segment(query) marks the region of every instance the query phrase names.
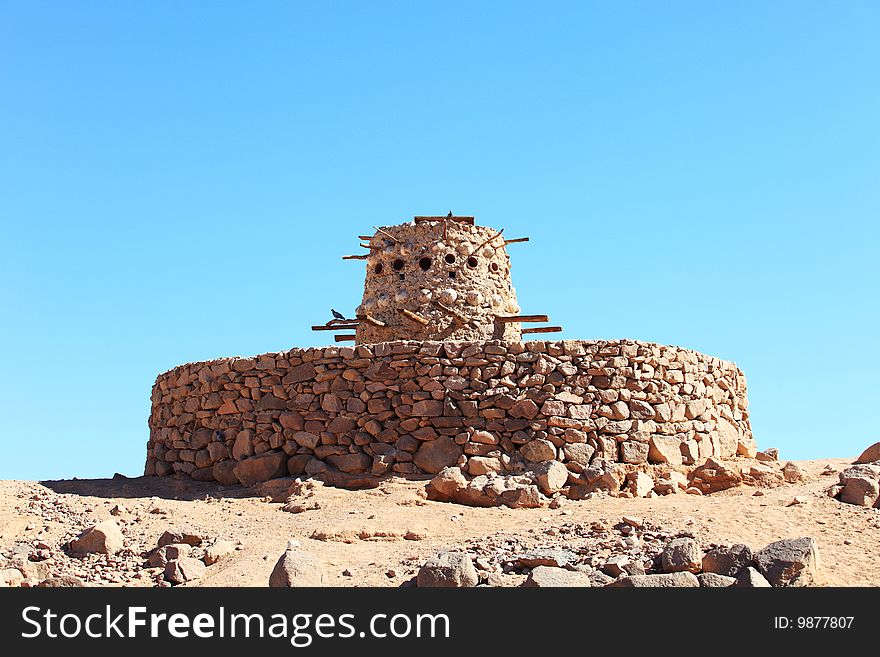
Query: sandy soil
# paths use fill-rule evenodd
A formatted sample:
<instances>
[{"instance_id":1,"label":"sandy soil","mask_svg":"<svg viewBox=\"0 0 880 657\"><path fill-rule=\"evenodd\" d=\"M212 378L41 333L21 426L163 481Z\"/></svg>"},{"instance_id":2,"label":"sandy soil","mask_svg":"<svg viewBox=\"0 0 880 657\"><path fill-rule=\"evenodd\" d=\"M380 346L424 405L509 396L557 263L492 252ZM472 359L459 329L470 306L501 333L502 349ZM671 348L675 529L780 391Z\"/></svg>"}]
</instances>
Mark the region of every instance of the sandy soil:
<instances>
[{"instance_id":1,"label":"sandy soil","mask_svg":"<svg viewBox=\"0 0 880 657\"><path fill-rule=\"evenodd\" d=\"M647 499L600 498L581 501L563 500L559 509L474 508L424 500L424 481L391 480L372 490L351 491L319 485L306 503L318 503L321 508L300 513L283 512L283 502L271 502L249 490L196 482L175 477L44 482L0 481L0 553L9 558L16 546L42 550L56 575L68 571L98 585L154 585L158 571L143 569L141 553L156 546L157 539L167 528L187 524L211 541L225 538L238 546L233 553L208 568L206 576L194 584L205 586L265 586L275 562L291 538L325 562L331 586L398 586L413 576L424 559L444 548L467 547L500 535L530 538L536 544L566 523L589 523L601 518L617 523L624 514L640 516L665 529L689 531L704 544L742 542L756 549L781 538L812 536L818 541L822 561L821 584L840 586L879 586L880 578L880 511L840 503L823 492L837 477L819 474L828 463L838 471L851 462L842 458L797 462L810 475L806 484L789 484L754 495L756 489L744 486L707 496L679 494ZM63 545L89 524L115 517L126 539L128 557L76 559L64 554ZM802 497L805 503L788 505L794 496ZM111 509L120 504L125 510L112 516ZM317 531L324 539L311 538Z\"/></svg>"}]
</instances>

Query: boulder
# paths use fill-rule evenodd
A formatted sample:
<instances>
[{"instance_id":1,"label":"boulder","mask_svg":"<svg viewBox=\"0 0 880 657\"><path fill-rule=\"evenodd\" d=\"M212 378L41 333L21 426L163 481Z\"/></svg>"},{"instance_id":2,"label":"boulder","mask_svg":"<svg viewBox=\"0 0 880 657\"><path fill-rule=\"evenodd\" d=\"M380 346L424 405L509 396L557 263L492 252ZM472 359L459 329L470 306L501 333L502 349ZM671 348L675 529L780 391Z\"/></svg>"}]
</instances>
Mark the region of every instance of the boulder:
<instances>
[{"instance_id":1,"label":"boulder","mask_svg":"<svg viewBox=\"0 0 880 657\"><path fill-rule=\"evenodd\" d=\"M514 488L508 489L503 491L500 498L503 504L511 508L538 508L544 505L538 486L522 484Z\"/></svg>"},{"instance_id":2,"label":"boulder","mask_svg":"<svg viewBox=\"0 0 880 657\"><path fill-rule=\"evenodd\" d=\"M636 471L628 474L627 479L629 491L636 497L645 497L654 489L655 483L651 476L642 471Z\"/></svg>"},{"instance_id":3,"label":"boulder","mask_svg":"<svg viewBox=\"0 0 880 657\"><path fill-rule=\"evenodd\" d=\"M274 452L270 451L238 461L233 470L235 476L243 486L251 486L257 483L288 475L287 463L288 457L284 452Z\"/></svg>"},{"instance_id":4,"label":"boulder","mask_svg":"<svg viewBox=\"0 0 880 657\"><path fill-rule=\"evenodd\" d=\"M703 555L698 543L692 538L682 537L671 540L664 548L661 554L661 560L662 570L666 573L687 572L696 573L701 570Z\"/></svg>"},{"instance_id":5,"label":"boulder","mask_svg":"<svg viewBox=\"0 0 880 657\"><path fill-rule=\"evenodd\" d=\"M755 554L755 561L758 571L774 586L808 586L815 582L818 570L821 566L821 562L816 541L811 536L792 539L785 539L772 543Z\"/></svg>"},{"instance_id":6,"label":"boulder","mask_svg":"<svg viewBox=\"0 0 880 657\"><path fill-rule=\"evenodd\" d=\"M808 478L805 470L793 462L787 462L782 469L782 474L786 483L802 483L806 482Z\"/></svg>"},{"instance_id":7,"label":"boulder","mask_svg":"<svg viewBox=\"0 0 880 657\"><path fill-rule=\"evenodd\" d=\"M154 568L164 568L169 561L177 560L190 555L191 551L191 546L184 543L177 543L175 544L164 545L153 550L148 559L148 566Z\"/></svg>"},{"instance_id":8,"label":"boulder","mask_svg":"<svg viewBox=\"0 0 880 657\"><path fill-rule=\"evenodd\" d=\"M770 587L772 586L762 574L753 567L750 566L741 571L741 572L737 577L733 586L738 587Z\"/></svg>"},{"instance_id":9,"label":"boulder","mask_svg":"<svg viewBox=\"0 0 880 657\"><path fill-rule=\"evenodd\" d=\"M45 588L73 588L84 587L86 586L85 582L76 576L68 575L59 575L59 576L47 578L38 583L36 587Z\"/></svg>"},{"instance_id":10,"label":"boulder","mask_svg":"<svg viewBox=\"0 0 880 657\"><path fill-rule=\"evenodd\" d=\"M471 560L467 554L460 552L441 552L428 560L420 569L417 576L417 586L422 587L475 587L478 582L478 576Z\"/></svg>"},{"instance_id":11,"label":"boulder","mask_svg":"<svg viewBox=\"0 0 880 657\"><path fill-rule=\"evenodd\" d=\"M708 573L704 572L697 575L697 577L701 587L706 588L711 588L730 587L736 583L736 578L709 572Z\"/></svg>"},{"instance_id":12,"label":"boulder","mask_svg":"<svg viewBox=\"0 0 880 657\"><path fill-rule=\"evenodd\" d=\"M699 581L693 573L687 572L676 572L672 573L642 575L624 576L607 585L609 587L637 588L650 587L660 587L664 588L677 587L700 587Z\"/></svg>"},{"instance_id":13,"label":"boulder","mask_svg":"<svg viewBox=\"0 0 880 657\"><path fill-rule=\"evenodd\" d=\"M459 467L445 467L433 477L427 486L428 498L448 501L452 499L457 491L467 486L468 481Z\"/></svg>"},{"instance_id":14,"label":"boulder","mask_svg":"<svg viewBox=\"0 0 880 657\"><path fill-rule=\"evenodd\" d=\"M565 568L567 565L577 563L578 555L573 552L567 550L550 548L538 549L518 555L516 560L519 565L529 568L535 568L539 566L547 566L557 568Z\"/></svg>"},{"instance_id":15,"label":"boulder","mask_svg":"<svg viewBox=\"0 0 880 657\"><path fill-rule=\"evenodd\" d=\"M203 539L200 533L187 525L183 525L172 529L167 530L162 534L158 540L157 545L161 547L174 544L186 544L192 546L197 546L201 544Z\"/></svg>"},{"instance_id":16,"label":"boulder","mask_svg":"<svg viewBox=\"0 0 880 657\"><path fill-rule=\"evenodd\" d=\"M105 520L85 529L76 539L70 542L69 546L72 551L79 554L99 553L104 554L114 554L123 548L123 535L117 523L113 520Z\"/></svg>"},{"instance_id":17,"label":"boulder","mask_svg":"<svg viewBox=\"0 0 880 657\"><path fill-rule=\"evenodd\" d=\"M564 464L558 461L552 460L533 466L532 470L536 476L537 484L541 491L547 495L551 495L557 492L563 488L567 482L569 473Z\"/></svg>"},{"instance_id":18,"label":"boulder","mask_svg":"<svg viewBox=\"0 0 880 657\"><path fill-rule=\"evenodd\" d=\"M588 575L584 573L574 571L570 571L562 568L549 566L537 566L531 572L522 586L527 587L550 588L573 587L592 587L591 581Z\"/></svg>"},{"instance_id":19,"label":"boulder","mask_svg":"<svg viewBox=\"0 0 880 657\"><path fill-rule=\"evenodd\" d=\"M22 572L15 568L7 568L0 570L0 587L18 587L24 580L24 576Z\"/></svg>"},{"instance_id":20,"label":"boulder","mask_svg":"<svg viewBox=\"0 0 880 657\"><path fill-rule=\"evenodd\" d=\"M707 494L742 485L742 476L738 469L728 466L709 456L704 464L694 469L689 476L690 486L699 489L703 494Z\"/></svg>"},{"instance_id":21,"label":"boulder","mask_svg":"<svg viewBox=\"0 0 880 657\"><path fill-rule=\"evenodd\" d=\"M217 562L224 557L234 552L235 546L230 542L222 539L217 541L206 549L204 557L204 561L206 565L211 565Z\"/></svg>"},{"instance_id":22,"label":"boulder","mask_svg":"<svg viewBox=\"0 0 880 657\"><path fill-rule=\"evenodd\" d=\"M168 561L165 565L164 576L167 581L173 584L180 584L198 579L204 576L206 569L205 565L200 560L189 557L180 557L179 559Z\"/></svg>"},{"instance_id":23,"label":"boulder","mask_svg":"<svg viewBox=\"0 0 880 657\"><path fill-rule=\"evenodd\" d=\"M741 571L754 563L753 551L746 545L742 544L737 544L729 546L720 546L712 549L705 554L702 559L702 571L730 577L736 577Z\"/></svg>"},{"instance_id":24,"label":"boulder","mask_svg":"<svg viewBox=\"0 0 880 657\"><path fill-rule=\"evenodd\" d=\"M862 454L856 459L855 463L859 464L876 462L880 461L880 442L876 442L864 450Z\"/></svg>"},{"instance_id":25,"label":"boulder","mask_svg":"<svg viewBox=\"0 0 880 657\"><path fill-rule=\"evenodd\" d=\"M438 473L445 467L455 465L463 453L463 449L451 437L443 435L434 440L422 443L413 457L413 463L423 471L432 474Z\"/></svg>"},{"instance_id":26,"label":"boulder","mask_svg":"<svg viewBox=\"0 0 880 657\"><path fill-rule=\"evenodd\" d=\"M269 587L314 587L323 585L325 576L324 569L320 561L312 555L289 546L276 563L269 579Z\"/></svg>"},{"instance_id":27,"label":"boulder","mask_svg":"<svg viewBox=\"0 0 880 657\"><path fill-rule=\"evenodd\" d=\"M880 486L876 480L865 477L849 477L846 481L839 495L839 499L843 502L850 504L868 507L872 507L876 505L880 496Z\"/></svg>"}]
</instances>

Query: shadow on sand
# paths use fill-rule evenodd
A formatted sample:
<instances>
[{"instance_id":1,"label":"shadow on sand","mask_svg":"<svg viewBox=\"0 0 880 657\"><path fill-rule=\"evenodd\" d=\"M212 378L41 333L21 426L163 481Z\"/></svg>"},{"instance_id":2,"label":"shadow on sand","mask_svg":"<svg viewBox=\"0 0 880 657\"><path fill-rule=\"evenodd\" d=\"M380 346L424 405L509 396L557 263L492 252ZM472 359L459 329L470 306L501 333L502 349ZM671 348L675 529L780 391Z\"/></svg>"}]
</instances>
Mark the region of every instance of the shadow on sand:
<instances>
[{"instance_id":1,"label":"shadow on sand","mask_svg":"<svg viewBox=\"0 0 880 657\"><path fill-rule=\"evenodd\" d=\"M261 496L260 488L245 488L241 486L226 486L213 482L201 482L182 475L175 475L163 477L153 476L143 476L130 478L117 475L113 478L105 479L77 479L40 481L42 485L57 493L106 498L147 498L156 497L164 499L190 501L204 499L208 497L243 498Z\"/></svg>"}]
</instances>

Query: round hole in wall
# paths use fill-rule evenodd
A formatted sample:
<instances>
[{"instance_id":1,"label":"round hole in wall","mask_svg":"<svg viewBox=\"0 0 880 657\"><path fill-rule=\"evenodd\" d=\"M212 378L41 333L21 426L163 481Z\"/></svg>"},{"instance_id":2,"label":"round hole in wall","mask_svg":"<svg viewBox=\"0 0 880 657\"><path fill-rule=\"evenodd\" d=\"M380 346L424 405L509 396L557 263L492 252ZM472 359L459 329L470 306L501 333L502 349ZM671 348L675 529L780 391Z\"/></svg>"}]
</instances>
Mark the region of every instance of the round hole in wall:
<instances>
[{"instance_id":1,"label":"round hole in wall","mask_svg":"<svg viewBox=\"0 0 880 657\"><path fill-rule=\"evenodd\" d=\"M497 272L499 268L497 263L493 262L491 262L490 265L490 270L493 272Z\"/></svg>"},{"instance_id":2,"label":"round hole in wall","mask_svg":"<svg viewBox=\"0 0 880 657\"><path fill-rule=\"evenodd\" d=\"M381 263L377 263L374 268L374 273L378 275L382 273L383 271L383 264Z\"/></svg>"},{"instance_id":3,"label":"round hole in wall","mask_svg":"<svg viewBox=\"0 0 880 657\"><path fill-rule=\"evenodd\" d=\"M419 266L421 269L426 271L430 269L431 265L431 259L428 257L424 257L419 260Z\"/></svg>"},{"instance_id":4,"label":"round hole in wall","mask_svg":"<svg viewBox=\"0 0 880 657\"><path fill-rule=\"evenodd\" d=\"M449 264L454 264L456 261L456 257L454 254L450 253L445 256L445 261Z\"/></svg>"},{"instance_id":5,"label":"round hole in wall","mask_svg":"<svg viewBox=\"0 0 880 657\"><path fill-rule=\"evenodd\" d=\"M456 272L454 271L450 271L449 270L448 275L450 279L455 279L456 277Z\"/></svg>"},{"instance_id":6,"label":"round hole in wall","mask_svg":"<svg viewBox=\"0 0 880 657\"><path fill-rule=\"evenodd\" d=\"M404 265L404 261L401 259L397 259L393 261L392 266L395 271L400 271L403 269Z\"/></svg>"},{"instance_id":7,"label":"round hole in wall","mask_svg":"<svg viewBox=\"0 0 880 657\"><path fill-rule=\"evenodd\" d=\"M467 262L468 267L472 268L476 268L478 264L477 258L473 256L469 256L471 257L468 257Z\"/></svg>"}]
</instances>

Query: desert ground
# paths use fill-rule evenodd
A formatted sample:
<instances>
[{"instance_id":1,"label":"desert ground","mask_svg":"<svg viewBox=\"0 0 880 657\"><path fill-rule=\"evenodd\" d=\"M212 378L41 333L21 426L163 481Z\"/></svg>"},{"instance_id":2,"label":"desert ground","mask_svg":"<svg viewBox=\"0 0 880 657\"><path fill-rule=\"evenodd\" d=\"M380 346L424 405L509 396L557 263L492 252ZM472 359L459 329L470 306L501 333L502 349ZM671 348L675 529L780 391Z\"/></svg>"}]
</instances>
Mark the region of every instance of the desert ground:
<instances>
[{"instance_id":1,"label":"desert ground","mask_svg":"<svg viewBox=\"0 0 880 657\"><path fill-rule=\"evenodd\" d=\"M796 462L807 474L806 482L764 489L742 486L703 496L680 493L650 498L629 499L601 496L580 501L561 499L552 506L534 509L476 508L425 499L425 481L390 479L371 489L347 490L317 483L298 487L292 480L253 488L226 487L175 476L34 482L0 481L0 556L0 567L8 568L16 557L39 565L24 582L72 576L91 586L162 586L162 568L146 568L148 555L164 532L186 525L203 540L200 549L221 540L230 550L188 586L266 586L273 567L290 539L299 541L301 549L317 557L324 565L326 586L400 586L411 581L423 562L441 550L465 550L485 554L545 547L571 547L592 528L600 528L610 555L622 517L638 518L665 535L690 535L706 549L715 544L743 543L756 550L778 539L810 536L817 540L822 563L817 584L831 586L879 586L880 578L880 510L841 503L824 493L852 459L824 459ZM66 545L85 528L105 519L114 519L124 535L124 548L114 555L73 555ZM517 585L524 578L513 573L509 585ZM294 492L285 505L292 483Z\"/></svg>"}]
</instances>

